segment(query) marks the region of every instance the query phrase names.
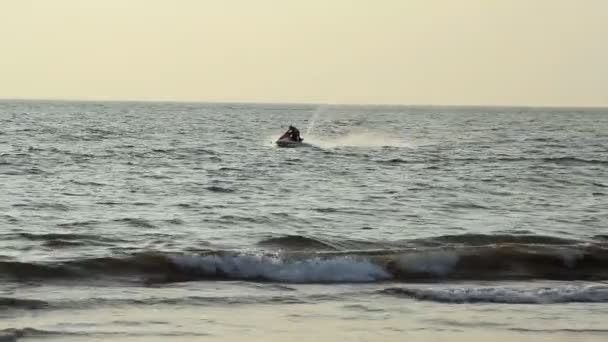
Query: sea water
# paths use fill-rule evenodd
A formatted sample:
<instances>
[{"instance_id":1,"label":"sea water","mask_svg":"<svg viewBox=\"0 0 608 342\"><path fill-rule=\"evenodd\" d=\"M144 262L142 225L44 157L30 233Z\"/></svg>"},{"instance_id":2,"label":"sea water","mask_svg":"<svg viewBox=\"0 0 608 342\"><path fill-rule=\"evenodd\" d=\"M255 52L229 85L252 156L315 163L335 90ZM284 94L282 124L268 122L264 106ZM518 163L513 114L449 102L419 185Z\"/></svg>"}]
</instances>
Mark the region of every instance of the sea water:
<instances>
[{"instance_id":1,"label":"sea water","mask_svg":"<svg viewBox=\"0 0 608 342\"><path fill-rule=\"evenodd\" d=\"M0 110L0 340L113 340L291 340L446 341L538 341L605 340L608 335L608 111L604 109L368 106L318 105L1 101ZM307 131L304 148L281 149L272 142L291 124Z\"/></svg>"}]
</instances>

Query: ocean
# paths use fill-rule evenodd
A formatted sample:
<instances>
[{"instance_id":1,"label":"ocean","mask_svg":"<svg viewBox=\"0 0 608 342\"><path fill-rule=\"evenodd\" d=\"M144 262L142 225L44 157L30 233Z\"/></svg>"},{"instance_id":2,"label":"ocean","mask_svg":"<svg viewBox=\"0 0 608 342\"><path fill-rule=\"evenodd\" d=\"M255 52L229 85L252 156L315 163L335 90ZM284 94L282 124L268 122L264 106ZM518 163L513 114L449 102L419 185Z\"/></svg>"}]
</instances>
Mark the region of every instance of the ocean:
<instances>
[{"instance_id":1,"label":"ocean","mask_svg":"<svg viewBox=\"0 0 608 342\"><path fill-rule=\"evenodd\" d=\"M608 109L323 105L212 103L6 101L0 101L0 341L193 341L208 340L241 341L295 340L344 341L605 341L608 337ZM292 124L299 128L306 144L297 148L278 148L272 142Z\"/></svg>"}]
</instances>

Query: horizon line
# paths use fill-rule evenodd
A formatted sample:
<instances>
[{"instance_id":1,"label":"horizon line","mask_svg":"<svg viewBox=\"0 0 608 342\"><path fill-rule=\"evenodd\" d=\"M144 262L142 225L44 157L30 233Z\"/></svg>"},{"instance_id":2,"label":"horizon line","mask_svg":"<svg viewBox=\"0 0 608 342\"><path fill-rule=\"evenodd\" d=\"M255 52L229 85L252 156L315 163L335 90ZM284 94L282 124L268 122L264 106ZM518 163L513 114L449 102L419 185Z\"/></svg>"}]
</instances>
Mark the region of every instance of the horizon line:
<instances>
[{"instance_id":1,"label":"horizon line","mask_svg":"<svg viewBox=\"0 0 608 342\"><path fill-rule=\"evenodd\" d=\"M227 104L250 105L286 105L309 106L325 106L380 107L431 107L438 108L442 107L451 108L526 108L533 109L537 108L556 109L594 109L599 110L604 109L608 109L608 105L555 105L521 104L517 105L495 104L428 104L382 103L340 103L302 102L280 101L271 102L269 101L248 101L192 100L160 99L113 99L91 98L78 99L70 98L27 98L29 97L6 98L0 97L0 102L20 101L29 102L66 102L107 103L146 103L197 104Z\"/></svg>"}]
</instances>

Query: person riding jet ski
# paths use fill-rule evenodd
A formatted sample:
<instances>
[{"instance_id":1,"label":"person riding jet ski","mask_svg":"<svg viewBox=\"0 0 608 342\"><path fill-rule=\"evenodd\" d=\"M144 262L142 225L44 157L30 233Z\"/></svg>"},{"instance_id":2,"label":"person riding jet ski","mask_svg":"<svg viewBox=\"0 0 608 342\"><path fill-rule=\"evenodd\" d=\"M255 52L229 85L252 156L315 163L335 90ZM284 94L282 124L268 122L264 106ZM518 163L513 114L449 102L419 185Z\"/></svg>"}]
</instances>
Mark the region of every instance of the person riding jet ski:
<instances>
[{"instance_id":1,"label":"person riding jet ski","mask_svg":"<svg viewBox=\"0 0 608 342\"><path fill-rule=\"evenodd\" d=\"M300 134L299 130L295 127L291 125L290 124L288 131L282 135L280 139L284 139L287 138L292 141L298 142L302 142L303 140L300 135Z\"/></svg>"}]
</instances>

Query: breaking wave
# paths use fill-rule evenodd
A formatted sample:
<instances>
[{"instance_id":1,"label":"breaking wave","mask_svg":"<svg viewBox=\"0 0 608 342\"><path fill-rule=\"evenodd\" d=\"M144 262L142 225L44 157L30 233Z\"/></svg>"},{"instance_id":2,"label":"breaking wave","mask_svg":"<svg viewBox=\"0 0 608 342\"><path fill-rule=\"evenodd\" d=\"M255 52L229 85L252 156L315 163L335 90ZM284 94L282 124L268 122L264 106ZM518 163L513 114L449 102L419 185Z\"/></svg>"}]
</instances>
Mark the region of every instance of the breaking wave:
<instances>
[{"instance_id":1,"label":"breaking wave","mask_svg":"<svg viewBox=\"0 0 608 342\"><path fill-rule=\"evenodd\" d=\"M204 278L209 277L218 277L224 279L237 279L288 282L293 283L306 283L310 282L319 283L369 282L390 279L390 274L384 269L370 260L362 259L358 260L349 256L326 258L315 257L302 259L289 259L272 256L240 255L225 256L213 255L207 256L174 256L170 258L179 269L190 275L197 275Z\"/></svg>"},{"instance_id":2,"label":"breaking wave","mask_svg":"<svg viewBox=\"0 0 608 342\"><path fill-rule=\"evenodd\" d=\"M268 252L209 251L199 254L150 252L121 257L87 258L57 262L37 263L13 261L0 261L0 278L15 281L25 281L51 279L89 279L93 281L107 279L124 279L151 282L165 282L203 280L240 280L297 283L328 283L397 281L401 282L471 280L518 280L537 279L560 280L608 280L608 249L603 245L583 244L559 245L511 244L498 245L387 249L350 251L331 250L322 252L305 250ZM266 244L276 242L282 245L302 244L309 247L323 242L290 237L277 240L266 240Z\"/></svg>"}]
</instances>

